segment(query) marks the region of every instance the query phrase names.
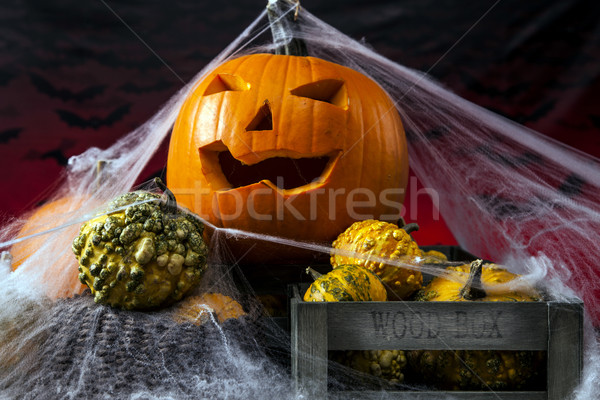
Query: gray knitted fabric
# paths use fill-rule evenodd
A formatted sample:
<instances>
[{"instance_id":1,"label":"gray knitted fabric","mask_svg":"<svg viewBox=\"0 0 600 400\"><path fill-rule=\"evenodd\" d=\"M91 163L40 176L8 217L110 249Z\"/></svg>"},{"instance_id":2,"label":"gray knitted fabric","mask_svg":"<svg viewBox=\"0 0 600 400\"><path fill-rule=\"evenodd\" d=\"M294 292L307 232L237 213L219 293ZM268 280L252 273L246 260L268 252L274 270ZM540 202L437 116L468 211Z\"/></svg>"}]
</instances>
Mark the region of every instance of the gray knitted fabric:
<instances>
[{"instance_id":1,"label":"gray knitted fabric","mask_svg":"<svg viewBox=\"0 0 600 400\"><path fill-rule=\"evenodd\" d=\"M197 326L189 323L179 324L173 321L167 313L151 313L124 311L94 304L91 296L84 295L57 302L39 325L42 329L37 337L40 342L35 356L12 372L11 379L7 379L1 393L9 396L29 399L48 398L164 398L260 398L272 396L285 399L289 394L289 376L285 366L285 348L290 343L272 342L266 347L271 338L282 336L268 330L275 327L246 319L228 320L220 327L212 323Z\"/></svg>"}]
</instances>

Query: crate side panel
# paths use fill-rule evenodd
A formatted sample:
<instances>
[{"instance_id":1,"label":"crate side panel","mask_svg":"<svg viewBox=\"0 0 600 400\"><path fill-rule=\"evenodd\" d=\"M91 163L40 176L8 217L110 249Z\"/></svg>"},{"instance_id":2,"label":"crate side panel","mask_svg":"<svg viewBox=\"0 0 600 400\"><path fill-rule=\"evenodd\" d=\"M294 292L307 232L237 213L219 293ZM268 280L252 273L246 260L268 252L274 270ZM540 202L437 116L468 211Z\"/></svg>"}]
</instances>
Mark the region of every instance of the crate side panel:
<instances>
[{"instance_id":1,"label":"crate side panel","mask_svg":"<svg viewBox=\"0 0 600 400\"><path fill-rule=\"evenodd\" d=\"M327 335L327 303L310 303L300 302L294 299L291 306L293 315L291 323L292 333L292 373L294 380L294 386L297 392L309 394L312 399L327 392L327 352L328 348Z\"/></svg>"},{"instance_id":2,"label":"crate side panel","mask_svg":"<svg viewBox=\"0 0 600 400\"><path fill-rule=\"evenodd\" d=\"M452 392L438 391L409 392L395 391L387 391L384 398L391 400L436 400L450 398L453 400L547 400L547 393L542 391L516 392L475 392L453 391ZM354 392L344 392L338 393L333 398L348 399L359 399L363 400L376 399L382 399L382 393L375 391L356 391Z\"/></svg>"},{"instance_id":3,"label":"crate side panel","mask_svg":"<svg viewBox=\"0 0 600 400\"><path fill-rule=\"evenodd\" d=\"M407 302L365 302L343 303L329 303L327 318L329 350L403 349L460 350L479 350L483 349L504 350L546 350L548 337L547 330L547 303L465 302L441 302L429 303Z\"/></svg>"},{"instance_id":4,"label":"crate side panel","mask_svg":"<svg viewBox=\"0 0 600 400\"><path fill-rule=\"evenodd\" d=\"M570 304L550 302L548 311L549 327L547 382L549 400L561 400L569 397L574 389L581 381L583 365L583 304L579 302Z\"/></svg>"}]
</instances>

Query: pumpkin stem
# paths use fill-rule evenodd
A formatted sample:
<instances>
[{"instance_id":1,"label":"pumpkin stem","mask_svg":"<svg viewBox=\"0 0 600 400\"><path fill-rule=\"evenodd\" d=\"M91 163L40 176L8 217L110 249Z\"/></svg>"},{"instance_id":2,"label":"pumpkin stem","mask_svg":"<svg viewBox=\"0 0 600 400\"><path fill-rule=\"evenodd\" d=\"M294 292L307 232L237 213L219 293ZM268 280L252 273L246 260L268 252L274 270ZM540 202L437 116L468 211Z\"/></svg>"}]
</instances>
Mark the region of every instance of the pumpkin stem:
<instances>
[{"instance_id":1,"label":"pumpkin stem","mask_svg":"<svg viewBox=\"0 0 600 400\"><path fill-rule=\"evenodd\" d=\"M274 53L279 55L302 56L308 56L308 53L305 42L295 36L299 28L298 20L300 3L300 0L268 0L267 12L274 44L278 46ZM291 10L295 4L295 11Z\"/></svg>"},{"instance_id":2,"label":"pumpkin stem","mask_svg":"<svg viewBox=\"0 0 600 400\"><path fill-rule=\"evenodd\" d=\"M310 267L307 267L306 269L306 273L310 275L314 279L312 280L317 280L322 274Z\"/></svg>"},{"instance_id":3,"label":"pumpkin stem","mask_svg":"<svg viewBox=\"0 0 600 400\"><path fill-rule=\"evenodd\" d=\"M465 285L460 292L460 296L466 300L476 300L482 298L486 296L486 292L481 288L481 280L483 261L484 260L478 259L473 261L470 265L470 273L467 281Z\"/></svg>"},{"instance_id":4,"label":"pumpkin stem","mask_svg":"<svg viewBox=\"0 0 600 400\"><path fill-rule=\"evenodd\" d=\"M163 204L164 210L166 214L176 214L178 210L177 202L175 197L173 193L169 190L162 180L158 176L154 180L155 184L162 190L164 195L166 196L166 200Z\"/></svg>"}]
</instances>

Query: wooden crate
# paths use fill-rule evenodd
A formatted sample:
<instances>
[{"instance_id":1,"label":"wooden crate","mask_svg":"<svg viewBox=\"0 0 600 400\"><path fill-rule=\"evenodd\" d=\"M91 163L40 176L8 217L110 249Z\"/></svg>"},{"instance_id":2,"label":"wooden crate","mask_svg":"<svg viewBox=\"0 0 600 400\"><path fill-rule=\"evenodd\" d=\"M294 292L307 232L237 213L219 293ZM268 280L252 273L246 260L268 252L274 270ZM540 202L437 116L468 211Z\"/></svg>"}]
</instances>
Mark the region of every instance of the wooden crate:
<instances>
[{"instance_id":1,"label":"wooden crate","mask_svg":"<svg viewBox=\"0 0 600 400\"><path fill-rule=\"evenodd\" d=\"M414 350L514 350L547 351L546 391L451 392L388 391L385 398L410 399L432 399L446 393L457 399L564 400L581 380L583 351L583 303L577 299L572 302L393 302L304 302L302 298L304 291L296 284L292 289L290 304L292 360L292 376L295 389L299 392L307 392L310 399L327 398L328 365L327 360L329 350L379 350L391 349ZM381 398L381 392L335 392L342 398ZM471 328L465 322L475 318L483 318L487 323Z\"/></svg>"}]
</instances>

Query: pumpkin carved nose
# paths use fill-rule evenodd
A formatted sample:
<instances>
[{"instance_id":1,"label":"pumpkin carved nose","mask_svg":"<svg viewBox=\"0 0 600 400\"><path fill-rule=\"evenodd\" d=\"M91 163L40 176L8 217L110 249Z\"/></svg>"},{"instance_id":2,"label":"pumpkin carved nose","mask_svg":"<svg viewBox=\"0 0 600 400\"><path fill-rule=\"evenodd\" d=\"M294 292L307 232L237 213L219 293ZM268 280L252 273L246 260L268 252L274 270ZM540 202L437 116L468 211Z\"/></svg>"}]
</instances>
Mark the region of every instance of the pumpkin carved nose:
<instances>
[{"instance_id":1,"label":"pumpkin carved nose","mask_svg":"<svg viewBox=\"0 0 600 400\"><path fill-rule=\"evenodd\" d=\"M262 131L273 130L272 114L270 104L268 100L265 100L263 104L259 109L256 115L246 128L246 131Z\"/></svg>"}]
</instances>

